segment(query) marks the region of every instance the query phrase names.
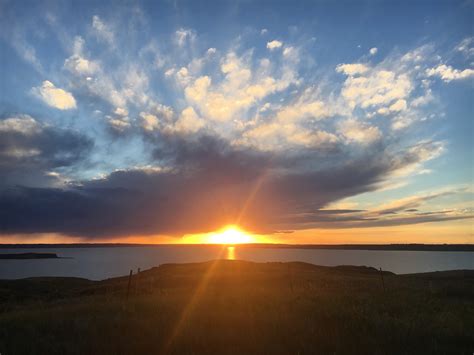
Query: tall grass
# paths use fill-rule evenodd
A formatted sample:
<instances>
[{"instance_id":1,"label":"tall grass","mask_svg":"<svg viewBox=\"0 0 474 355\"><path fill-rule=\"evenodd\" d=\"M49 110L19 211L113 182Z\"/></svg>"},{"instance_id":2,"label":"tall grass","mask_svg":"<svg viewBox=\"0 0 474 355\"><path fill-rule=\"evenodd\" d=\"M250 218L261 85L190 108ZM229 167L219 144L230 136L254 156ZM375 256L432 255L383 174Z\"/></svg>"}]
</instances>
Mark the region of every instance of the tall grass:
<instances>
[{"instance_id":1,"label":"tall grass","mask_svg":"<svg viewBox=\"0 0 474 355\"><path fill-rule=\"evenodd\" d=\"M3 310L0 314L0 351L1 355L32 354L321 354L471 354L474 349L474 294L472 278L456 275L446 278L410 277L385 274L385 293L377 270L362 268L327 268L292 262L288 273L288 264L280 263L258 264L241 262L221 261L217 263L167 265L140 273L139 284L133 284L131 297L125 301L127 277L99 282L76 281L65 284L65 280L6 282L0 283L0 293L3 297ZM35 294L31 286L20 302L12 298L6 299L6 294L21 294L30 282L37 283L39 291ZM59 285L51 295L55 282ZM39 287L48 282L48 289Z\"/></svg>"}]
</instances>

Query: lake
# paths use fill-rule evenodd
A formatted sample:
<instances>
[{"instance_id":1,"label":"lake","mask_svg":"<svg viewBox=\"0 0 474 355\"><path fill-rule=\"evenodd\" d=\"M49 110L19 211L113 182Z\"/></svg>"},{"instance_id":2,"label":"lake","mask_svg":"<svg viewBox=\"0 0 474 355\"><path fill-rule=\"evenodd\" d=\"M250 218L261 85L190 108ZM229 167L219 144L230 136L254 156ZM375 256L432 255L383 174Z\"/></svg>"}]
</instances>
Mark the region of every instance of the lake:
<instances>
[{"instance_id":1,"label":"lake","mask_svg":"<svg viewBox=\"0 0 474 355\"><path fill-rule=\"evenodd\" d=\"M57 259L13 260L0 260L0 279L15 279L29 277L50 276L80 277L95 280L99 280L128 274L130 269L136 271L137 267L143 270L166 263L183 263L207 261L219 258L224 259L235 259L259 262L290 261L299 261L326 266L349 265L364 265L379 268L401 274L460 269L474 269L474 252L406 251L306 249L265 248L214 246L175 246L167 245L163 246L92 247L74 248L28 248L0 249L0 253L51 252L65 258Z\"/></svg>"}]
</instances>

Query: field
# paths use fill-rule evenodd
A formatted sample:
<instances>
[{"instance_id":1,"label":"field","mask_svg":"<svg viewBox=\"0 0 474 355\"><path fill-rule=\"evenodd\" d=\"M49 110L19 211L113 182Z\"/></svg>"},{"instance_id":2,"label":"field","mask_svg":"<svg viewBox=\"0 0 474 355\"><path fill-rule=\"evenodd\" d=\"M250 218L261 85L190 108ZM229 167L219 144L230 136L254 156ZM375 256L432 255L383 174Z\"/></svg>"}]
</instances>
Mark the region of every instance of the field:
<instances>
[{"instance_id":1,"label":"field","mask_svg":"<svg viewBox=\"0 0 474 355\"><path fill-rule=\"evenodd\" d=\"M474 347L474 271L460 271L407 275L396 275L371 268L346 266L324 267L301 263L254 263L239 261L223 260L196 264L168 264L132 275L130 285L128 276L98 282L72 278L42 278L0 281L0 354L5 355L32 354L473 354Z\"/></svg>"}]
</instances>

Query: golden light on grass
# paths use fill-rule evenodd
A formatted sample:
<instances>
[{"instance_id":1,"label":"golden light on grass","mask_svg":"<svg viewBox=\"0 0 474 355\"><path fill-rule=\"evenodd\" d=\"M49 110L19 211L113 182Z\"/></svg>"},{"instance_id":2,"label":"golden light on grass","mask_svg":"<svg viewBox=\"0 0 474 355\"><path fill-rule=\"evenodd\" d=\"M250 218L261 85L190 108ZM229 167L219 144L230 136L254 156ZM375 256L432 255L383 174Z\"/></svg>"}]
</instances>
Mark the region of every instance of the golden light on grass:
<instances>
[{"instance_id":1,"label":"golden light on grass","mask_svg":"<svg viewBox=\"0 0 474 355\"><path fill-rule=\"evenodd\" d=\"M237 244L250 243L254 242L253 237L249 234L243 231L234 225L229 225L231 226L226 226L223 230L210 234L207 242L211 244L233 244L231 245Z\"/></svg>"}]
</instances>

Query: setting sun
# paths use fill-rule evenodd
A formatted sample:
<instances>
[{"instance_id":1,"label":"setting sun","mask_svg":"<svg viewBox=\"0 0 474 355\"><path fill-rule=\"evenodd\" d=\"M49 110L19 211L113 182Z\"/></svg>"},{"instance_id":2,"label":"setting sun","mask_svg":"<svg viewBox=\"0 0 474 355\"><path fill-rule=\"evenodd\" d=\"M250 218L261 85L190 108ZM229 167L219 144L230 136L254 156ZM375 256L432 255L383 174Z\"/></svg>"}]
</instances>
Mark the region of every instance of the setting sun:
<instances>
[{"instance_id":1,"label":"setting sun","mask_svg":"<svg viewBox=\"0 0 474 355\"><path fill-rule=\"evenodd\" d=\"M234 244L251 243L254 241L252 236L239 229L238 227L232 225L228 226L221 231L214 233L209 236L208 243L217 244Z\"/></svg>"}]
</instances>

